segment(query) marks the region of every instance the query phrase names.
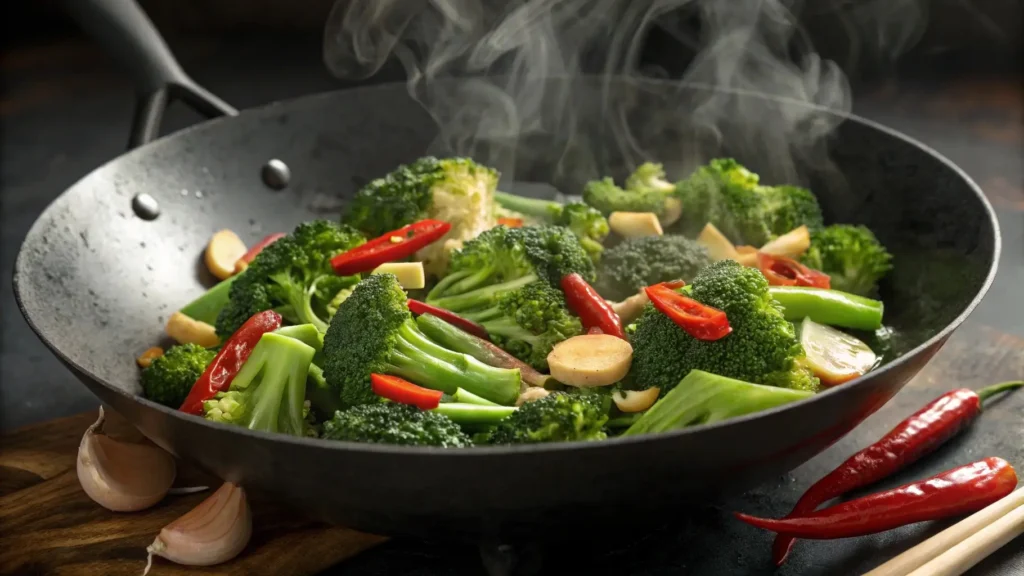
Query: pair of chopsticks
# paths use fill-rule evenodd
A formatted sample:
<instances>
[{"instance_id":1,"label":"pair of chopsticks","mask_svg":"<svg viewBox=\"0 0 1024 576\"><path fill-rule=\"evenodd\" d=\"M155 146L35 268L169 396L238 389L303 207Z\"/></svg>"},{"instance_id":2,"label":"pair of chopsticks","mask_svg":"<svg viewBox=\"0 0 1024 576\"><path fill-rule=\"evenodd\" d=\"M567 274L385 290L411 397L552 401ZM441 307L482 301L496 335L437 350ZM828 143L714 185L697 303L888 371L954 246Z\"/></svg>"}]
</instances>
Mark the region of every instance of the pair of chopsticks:
<instances>
[{"instance_id":1,"label":"pair of chopsticks","mask_svg":"<svg viewBox=\"0 0 1024 576\"><path fill-rule=\"evenodd\" d=\"M1024 488L1019 488L1014 492L932 537L864 575L869 576L958 576L966 571L996 550L1024 533Z\"/></svg>"}]
</instances>

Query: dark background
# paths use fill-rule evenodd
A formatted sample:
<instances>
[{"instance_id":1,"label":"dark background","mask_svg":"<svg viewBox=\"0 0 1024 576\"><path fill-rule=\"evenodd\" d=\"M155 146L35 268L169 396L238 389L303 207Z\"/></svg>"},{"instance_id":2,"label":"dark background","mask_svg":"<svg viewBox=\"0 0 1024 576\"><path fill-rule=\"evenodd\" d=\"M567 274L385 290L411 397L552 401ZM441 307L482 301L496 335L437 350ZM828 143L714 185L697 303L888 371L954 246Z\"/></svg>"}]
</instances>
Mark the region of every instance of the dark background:
<instances>
[{"instance_id":1,"label":"dark background","mask_svg":"<svg viewBox=\"0 0 1024 576\"><path fill-rule=\"evenodd\" d=\"M988 298L926 371L889 404L833 448L797 470L722 507L764 512L791 502L812 481L932 397L967 380L972 385L1024 375L1024 309L1019 300L1024 279L1024 130L1022 126L1022 3L1012 0L921 2L912 5L928 5L928 25L919 41L899 56L861 44L853 51L848 31L834 9L858 2L817 2L803 20L821 56L841 62L854 85L854 111L916 136L962 166L984 189L1001 219L1004 247L999 276ZM97 403L28 330L13 300L9 276L19 244L39 212L68 185L124 150L134 96L130 79L61 14L58 1L6 1L0 8L3 50L0 62L0 271L0 424L3 430L88 409ZM240 109L351 84L332 78L321 63L321 28L332 2L324 0L150 0L142 2L185 68L198 81ZM717 508L680 515L645 535L621 535L606 527L597 550L548 552L539 562L547 573L713 574L772 573L766 558L767 538L735 525ZM394 541L335 568L330 574L474 574L482 570L476 550L433 543ZM851 541L806 544L798 548L784 574L861 573L941 527L929 525ZM1000 408L1007 417L983 419L969 435L915 468L903 480L931 475L990 449L1024 466L1024 399L1015 397ZM649 70L679 76L694 53L664 32L653 29L642 58ZM1024 544L1019 539L973 571L979 574L1024 574ZM168 132L199 119L180 105L171 109L166 122ZM666 23L674 27L699 26L685 10ZM859 3L878 10L908 5L898 0ZM374 81L402 79L398 67L387 67Z\"/></svg>"}]
</instances>

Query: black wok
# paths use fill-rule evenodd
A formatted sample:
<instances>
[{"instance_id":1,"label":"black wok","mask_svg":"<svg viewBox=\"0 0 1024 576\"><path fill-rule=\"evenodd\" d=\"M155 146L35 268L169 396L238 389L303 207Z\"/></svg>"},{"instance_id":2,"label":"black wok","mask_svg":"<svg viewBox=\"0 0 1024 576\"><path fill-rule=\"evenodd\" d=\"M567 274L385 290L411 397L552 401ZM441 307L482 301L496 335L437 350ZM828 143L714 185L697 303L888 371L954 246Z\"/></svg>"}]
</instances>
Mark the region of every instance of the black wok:
<instances>
[{"instance_id":1,"label":"black wok","mask_svg":"<svg viewBox=\"0 0 1024 576\"><path fill-rule=\"evenodd\" d=\"M896 270L881 288L900 357L862 378L798 403L722 423L667 434L594 443L448 450L350 444L256 433L184 415L140 398L135 354L160 340L166 316L213 284L199 257L212 231L230 227L251 243L270 231L285 231L304 219L334 215L338 202L371 178L424 153L435 139L435 123L397 84L314 95L214 120L152 142L165 101L177 96L210 115L235 113L230 107L201 90L181 72L147 20L130 1L72 1L84 23L128 58L140 80L140 104L132 144L140 146L87 175L48 207L29 232L17 260L13 283L21 310L35 332L90 390L162 447L225 478L271 492L310 515L367 531L470 538L548 534L562 525L601 520L625 525L683 504L740 491L792 469L824 449L889 400L930 359L985 294L994 276L1000 244L996 218L977 186L950 161L901 134L856 117L844 118L829 151L846 184L844 192L830 175L807 166L807 183L820 193L828 220L867 223L896 254ZM607 99L640 121L649 110L685 109L685 102L711 88L611 80ZM671 158L688 153L705 157L732 152L740 134L724 130L724 148L679 133L644 143ZM505 174L505 178L555 181L564 189L575 184L535 161L529 174ZM599 139L604 118L587 97L575 107ZM596 94L602 86L595 80L577 80L576 94ZM607 151L601 169L624 170L623 159ZM264 166L276 157L289 167L291 177ZM150 194L160 214L150 221L149 205L136 195ZM758 158L740 158L759 170Z\"/></svg>"}]
</instances>

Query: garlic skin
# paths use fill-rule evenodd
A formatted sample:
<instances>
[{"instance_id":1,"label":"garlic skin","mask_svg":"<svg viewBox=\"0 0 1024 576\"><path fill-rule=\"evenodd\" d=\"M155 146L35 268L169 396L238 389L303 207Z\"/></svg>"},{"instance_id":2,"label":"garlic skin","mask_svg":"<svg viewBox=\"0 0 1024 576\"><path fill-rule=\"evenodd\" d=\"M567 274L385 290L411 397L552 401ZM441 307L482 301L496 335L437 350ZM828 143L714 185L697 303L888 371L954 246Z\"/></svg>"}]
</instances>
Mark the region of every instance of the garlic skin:
<instances>
[{"instance_id":1,"label":"garlic skin","mask_svg":"<svg viewBox=\"0 0 1024 576\"><path fill-rule=\"evenodd\" d=\"M80 443L77 460L77 475L82 488L91 499L107 509L117 512L137 511L150 507L164 498L174 481L176 474L175 461L170 454L153 445L123 442L102 434L101 428L105 418L104 409L100 406L98 420L87 429Z\"/></svg>"},{"instance_id":2,"label":"garlic skin","mask_svg":"<svg viewBox=\"0 0 1024 576\"><path fill-rule=\"evenodd\" d=\"M164 527L147 550L149 554L145 574L150 570L153 556L159 556L181 565L196 566L209 566L223 563L237 556L247 545L252 533L252 516L244 489L226 481L220 488L192 510Z\"/></svg>"}]
</instances>

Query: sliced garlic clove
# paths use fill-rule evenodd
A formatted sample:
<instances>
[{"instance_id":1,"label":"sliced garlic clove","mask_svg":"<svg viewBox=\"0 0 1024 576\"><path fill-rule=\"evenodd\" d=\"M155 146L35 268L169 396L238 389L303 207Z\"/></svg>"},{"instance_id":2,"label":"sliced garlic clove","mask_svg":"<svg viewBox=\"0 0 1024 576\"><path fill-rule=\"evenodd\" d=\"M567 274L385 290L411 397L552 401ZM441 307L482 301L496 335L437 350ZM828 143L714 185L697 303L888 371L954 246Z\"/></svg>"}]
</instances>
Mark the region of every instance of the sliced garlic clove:
<instances>
[{"instance_id":1,"label":"sliced garlic clove","mask_svg":"<svg viewBox=\"0 0 1024 576\"><path fill-rule=\"evenodd\" d=\"M651 407L658 398L661 389L657 387L652 387L642 391L628 390L630 391L617 391L613 394L612 398L616 405L622 412L629 413L643 412Z\"/></svg>"},{"instance_id":2,"label":"sliced garlic clove","mask_svg":"<svg viewBox=\"0 0 1024 576\"><path fill-rule=\"evenodd\" d=\"M205 263L212 274L220 280L224 280L235 274L236 265L240 258L246 254L248 250L243 241L231 230L225 229L217 232L211 237L204 254Z\"/></svg>"},{"instance_id":3,"label":"sliced garlic clove","mask_svg":"<svg viewBox=\"0 0 1024 576\"><path fill-rule=\"evenodd\" d=\"M517 406L521 406L527 402L535 401L546 397L550 394L548 390L540 387L530 387L523 391L517 399L515 405Z\"/></svg>"},{"instance_id":4,"label":"sliced garlic clove","mask_svg":"<svg viewBox=\"0 0 1024 576\"><path fill-rule=\"evenodd\" d=\"M83 489L90 498L107 509L119 512L136 511L150 507L164 498L173 483L176 473L175 461L170 454L153 445L123 442L102 434L101 429L105 416L101 406L97 421L87 429L80 444L77 461L77 474Z\"/></svg>"},{"instance_id":5,"label":"sliced garlic clove","mask_svg":"<svg viewBox=\"0 0 1024 576\"><path fill-rule=\"evenodd\" d=\"M210 348L218 345L220 340L216 333L215 327L204 322L196 320L176 310L169 318L165 328L166 334L180 344L193 343L206 348Z\"/></svg>"},{"instance_id":6,"label":"sliced garlic clove","mask_svg":"<svg viewBox=\"0 0 1024 576\"><path fill-rule=\"evenodd\" d=\"M147 550L148 556L145 574L149 571L153 556L159 556L178 564L192 566L209 566L223 563L237 556L247 545L252 533L251 512L244 489L226 481L220 488L192 510L164 527Z\"/></svg>"}]
</instances>

